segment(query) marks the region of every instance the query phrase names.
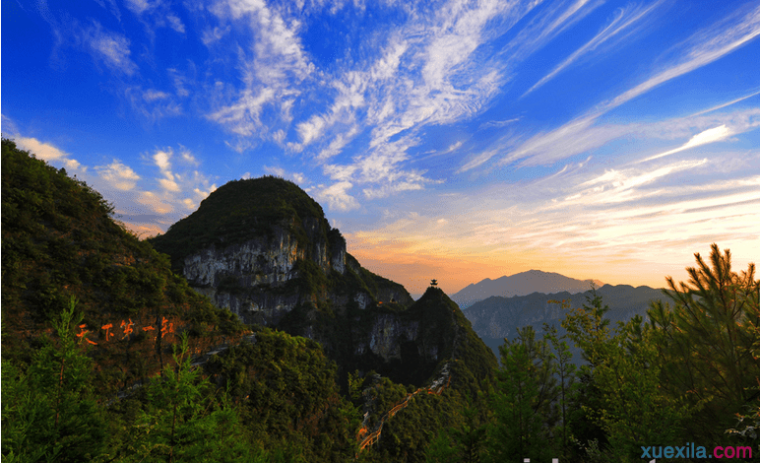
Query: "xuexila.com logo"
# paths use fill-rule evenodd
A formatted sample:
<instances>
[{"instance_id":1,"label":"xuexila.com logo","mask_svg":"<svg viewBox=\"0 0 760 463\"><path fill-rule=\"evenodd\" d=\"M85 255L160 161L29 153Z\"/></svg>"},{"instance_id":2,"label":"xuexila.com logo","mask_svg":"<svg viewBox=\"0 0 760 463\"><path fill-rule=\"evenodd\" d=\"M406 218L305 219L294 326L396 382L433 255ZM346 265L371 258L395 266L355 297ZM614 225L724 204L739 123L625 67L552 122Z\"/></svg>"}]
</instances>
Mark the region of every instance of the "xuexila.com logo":
<instances>
[{"instance_id":1,"label":"xuexila.com logo","mask_svg":"<svg viewBox=\"0 0 760 463\"><path fill-rule=\"evenodd\" d=\"M688 443L683 446L660 446L642 447L641 459L651 459L648 463L655 463L656 458L673 458L696 459L706 458L731 459L752 459L752 448L748 446L716 446L710 454L704 446L697 446L693 443Z\"/></svg>"}]
</instances>

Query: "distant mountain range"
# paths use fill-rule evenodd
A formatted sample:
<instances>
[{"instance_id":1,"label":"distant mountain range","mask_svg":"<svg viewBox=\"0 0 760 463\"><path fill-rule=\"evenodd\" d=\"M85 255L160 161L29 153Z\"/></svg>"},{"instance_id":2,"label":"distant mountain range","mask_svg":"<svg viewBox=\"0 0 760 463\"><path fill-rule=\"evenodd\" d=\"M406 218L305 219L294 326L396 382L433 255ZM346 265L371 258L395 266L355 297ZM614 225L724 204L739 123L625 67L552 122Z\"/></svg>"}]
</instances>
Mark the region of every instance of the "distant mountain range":
<instances>
[{"instance_id":1,"label":"distant mountain range","mask_svg":"<svg viewBox=\"0 0 760 463\"><path fill-rule=\"evenodd\" d=\"M559 304L549 303L550 300L569 300L572 308L581 308L586 301L586 296L591 297L591 291L575 294L566 291L552 294L534 293L526 296L500 297L491 297L474 304L463 312L480 338L498 355L498 346L504 344L504 338L513 339L517 336L517 329L529 325L533 326L539 337L543 330L543 322L554 324L563 335L565 331L560 326L566 312ZM626 321L638 314L646 319L646 312L652 301L659 300L670 303L670 300L662 290L643 286L635 288L628 285L604 285L595 291L602 298L603 304L611 307L606 317L611 320L611 327L615 326L617 321ZM580 358L578 349L573 349L575 360Z\"/></svg>"},{"instance_id":2,"label":"distant mountain range","mask_svg":"<svg viewBox=\"0 0 760 463\"><path fill-rule=\"evenodd\" d=\"M512 296L525 296L535 292L548 294L566 291L572 294L590 290L592 283L596 288L601 287L605 284L598 280L579 280L563 276L557 273L544 272L539 270L532 270L509 276L504 276L494 280L487 278L475 284L471 284L451 296L462 310L476 303L493 296L507 297Z\"/></svg>"}]
</instances>

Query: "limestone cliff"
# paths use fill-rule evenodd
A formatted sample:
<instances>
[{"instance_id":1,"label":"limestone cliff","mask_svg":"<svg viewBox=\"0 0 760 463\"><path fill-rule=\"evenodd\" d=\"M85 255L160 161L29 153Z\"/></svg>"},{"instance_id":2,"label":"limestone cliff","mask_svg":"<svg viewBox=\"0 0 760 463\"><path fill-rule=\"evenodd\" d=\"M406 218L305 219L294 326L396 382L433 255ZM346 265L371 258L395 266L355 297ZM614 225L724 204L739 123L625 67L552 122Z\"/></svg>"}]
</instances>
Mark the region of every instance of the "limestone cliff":
<instances>
[{"instance_id":1,"label":"limestone cliff","mask_svg":"<svg viewBox=\"0 0 760 463\"><path fill-rule=\"evenodd\" d=\"M361 266L355 258L346 252L346 242L338 230L330 227L320 206L295 184L278 178L266 177L227 183L210 195L195 213L175 224L165 234L150 240L157 250L170 255L173 268L184 276L192 288L210 298L218 306L230 310L246 323L271 326L319 341L328 355L337 361L343 372L372 369L403 383L424 383L452 354L457 322L450 313L459 309L447 298L448 303L426 301L415 303L403 286L374 274Z\"/></svg>"}]
</instances>

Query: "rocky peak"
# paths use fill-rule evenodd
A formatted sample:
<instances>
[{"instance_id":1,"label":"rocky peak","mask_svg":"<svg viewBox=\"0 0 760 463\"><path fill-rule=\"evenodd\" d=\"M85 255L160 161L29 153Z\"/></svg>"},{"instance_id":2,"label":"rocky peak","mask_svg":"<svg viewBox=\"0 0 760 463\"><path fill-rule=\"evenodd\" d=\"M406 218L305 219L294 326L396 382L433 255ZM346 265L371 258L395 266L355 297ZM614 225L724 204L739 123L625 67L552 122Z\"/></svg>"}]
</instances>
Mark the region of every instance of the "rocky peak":
<instances>
[{"instance_id":1,"label":"rocky peak","mask_svg":"<svg viewBox=\"0 0 760 463\"><path fill-rule=\"evenodd\" d=\"M185 277L194 290L209 297L217 306L229 309L246 323L267 325L320 342L328 355L336 361L343 372L374 370L404 384L423 384L462 348L463 332L472 334L468 323L457 307L440 289L430 288L416 304L404 287L367 270L352 256L346 252L346 241L338 230L329 226L320 206L296 185L281 179L268 178L229 182L210 195L195 213L173 225L166 234L151 240L156 249L169 254L173 264ZM496 359L482 345L486 363Z\"/></svg>"},{"instance_id":2,"label":"rocky peak","mask_svg":"<svg viewBox=\"0 0 760 463\"><path fill-rule=\"evenodd\" d=\"M346 242L339 230L330 227L320 206L294 183L275 177L261 178L229 182L212 193L193 214L171 226L167 233L150 240L159 251L170 254L173 268L184 276L195 290L210 297L218 306L229 309L247 323L274 324L300 304L314 304L320 300L333 299L343 306L352 299L365 307L381 298L364 284L361 292L348 298L333 292L326 283L334 272L342 276L348 272ZM394 300L403 300L405 291L399 284L400 290L393 291ZM353 271L362 273L357 263Z\"/></svg>"}]
</instances>

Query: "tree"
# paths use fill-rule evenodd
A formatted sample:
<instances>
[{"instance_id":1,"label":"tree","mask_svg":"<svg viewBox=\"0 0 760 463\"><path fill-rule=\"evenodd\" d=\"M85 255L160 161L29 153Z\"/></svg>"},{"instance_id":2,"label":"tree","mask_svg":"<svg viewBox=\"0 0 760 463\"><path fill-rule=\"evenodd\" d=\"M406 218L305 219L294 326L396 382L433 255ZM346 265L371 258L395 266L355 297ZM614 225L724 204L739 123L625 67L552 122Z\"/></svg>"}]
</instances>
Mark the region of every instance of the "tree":
<instances>
[{"instance_id":1,"label":"tree","mask_svg":"<svg viewBox=\"0 0 760 463\"><path fill-rule=\"evenodd\" d=\"M148 405L147 410L142 410L137 425L138 430L115 451L115 457L125 462L139 461L143 462L206 461L230 462L239 461L245 455L251 454L253 461L266 461L260 452L253 451L247 444L239 418L225 393L217 402L208 393L211 386L207 379L199 380L200 370L191 366L187 333L182 333L179 346L173 345L175 366L166 365L162 376L153 378L147 387Z\"/></svg>"},{"instance_id":2,"label":"tree","mask_svg":"<svg viewBox=\"0 0 760 463\"><path fill-rule=\"evenodd\" d=\"M545 339L549 341L554 351L554 355L556 360L556 371L559 381L558 402L561 414L561 427L560 431L562 454L567 455L569 439L568 430L568 425L569 405L574 394L576 375L576 365L572 363L572 354L567 344L564 340L565 336L558 337L557 328L544 323ZM562 301L562 308L568 308L570 304L566 301Z\"/></svg>"},{"instance_id":3,"label":"tree","mask_svg":"<svg viewBox=\"0 0 760 463\"><path fill-rule=\"evenodd\" d=\"M74 327L82 321L82 314L75 315L76 298L71 297L69 309L64 309L59 319L54 319L52 323L59 339L58 347L48 339L43 339L43 346L35 355L27 374L23 374L8 361L3 360L2 415L2 447L3 461L31 462L36 461L77 462L90 460L101 452L105 441L104 420L89 392L89 387L92 369L90 360L82 354L77 344ZM81 336L80 343L85 339Z\"/></svg>"},{"instance_id":4,"label":"tree","mask_svg":"<svg viewBox=\"0 0 760 463\"><path fill-rule=\"evenodd\" d=\"M663 393L660 380L661 365L656 352L653 329L643 323L642 316L636 316L626 323L620 322L614 330L609 329L609 320L603 318L607 308L595 293L584 308L569 313L563 323L570 337L583 351L584 358L591 364L580 372L591 383L588 387L593 391L592 402L582 407L588 417L602 429L609 444L605 450L604 459L618 461L632 461L640 456L641 446L658 445L667 445L682 436L679 432L681 423L694 411L694 406L684 403L683 394L671 396ZM592 442L580 442L582 446L589 446Z\"/></svg>"},{"instance_id":5,"label":"tree","mask_svg":"<svg viewBox=\"0 0 760 463\"><path fill-rule=\"evenodd\" d=\"M724 430L733 424L735 415L751 404L756 393L752 388L760 375L760 364L757 360L760 337L757 328L760 324L760 281L754 279L754 264L749 264L748 270L740 275L731 270L731 255L728 249L722 255L716 243L711 246L710 266L696 253L697 267L688 267L689 282L676 285L670 276L666 279L671 289L667 294L674 302L672 310L668 304L654 303L648 312L654 332L658 357L663 360L662 387L673 397L687 391L691 405L706 404L696 418L684 424L690 436L703 442L719 442L723 437Z\"/></svg>"},{"instance_id":6,"label":"tree","mask_svg":"<svg viewBox=\"0 0 760 463\"><path fill-rule=\"evenodd\" d=\"M556 369L547 340L535 340L535 332L532 327L528 326L518 330L518 337L513 342L505 338L505 344L499 347L501 358L501 367L497 372L497 380L495 390L491 398L491 405L496 421L489 434L489 456L495 462L521 462L525 458L530 458L534 461L542 461L552 457L554 450L551 445L552 431L557 421L555 402L558 390L554 376Z\"/></svg>"},{"instance_id":7,"label":"tree","mask_svg":"<svg viewBox=\"0 0 760 463\"><path fill-rule=\"evenodd\" d=\"M464 421L460 426L450 426L438 432L426 449L425 456L425 462L430 463L481 463L484 452L488 429L487 424L482 422L478 419L479 412L475 405L471 402L461 408Z\"/></svg>"}]
</instances>

